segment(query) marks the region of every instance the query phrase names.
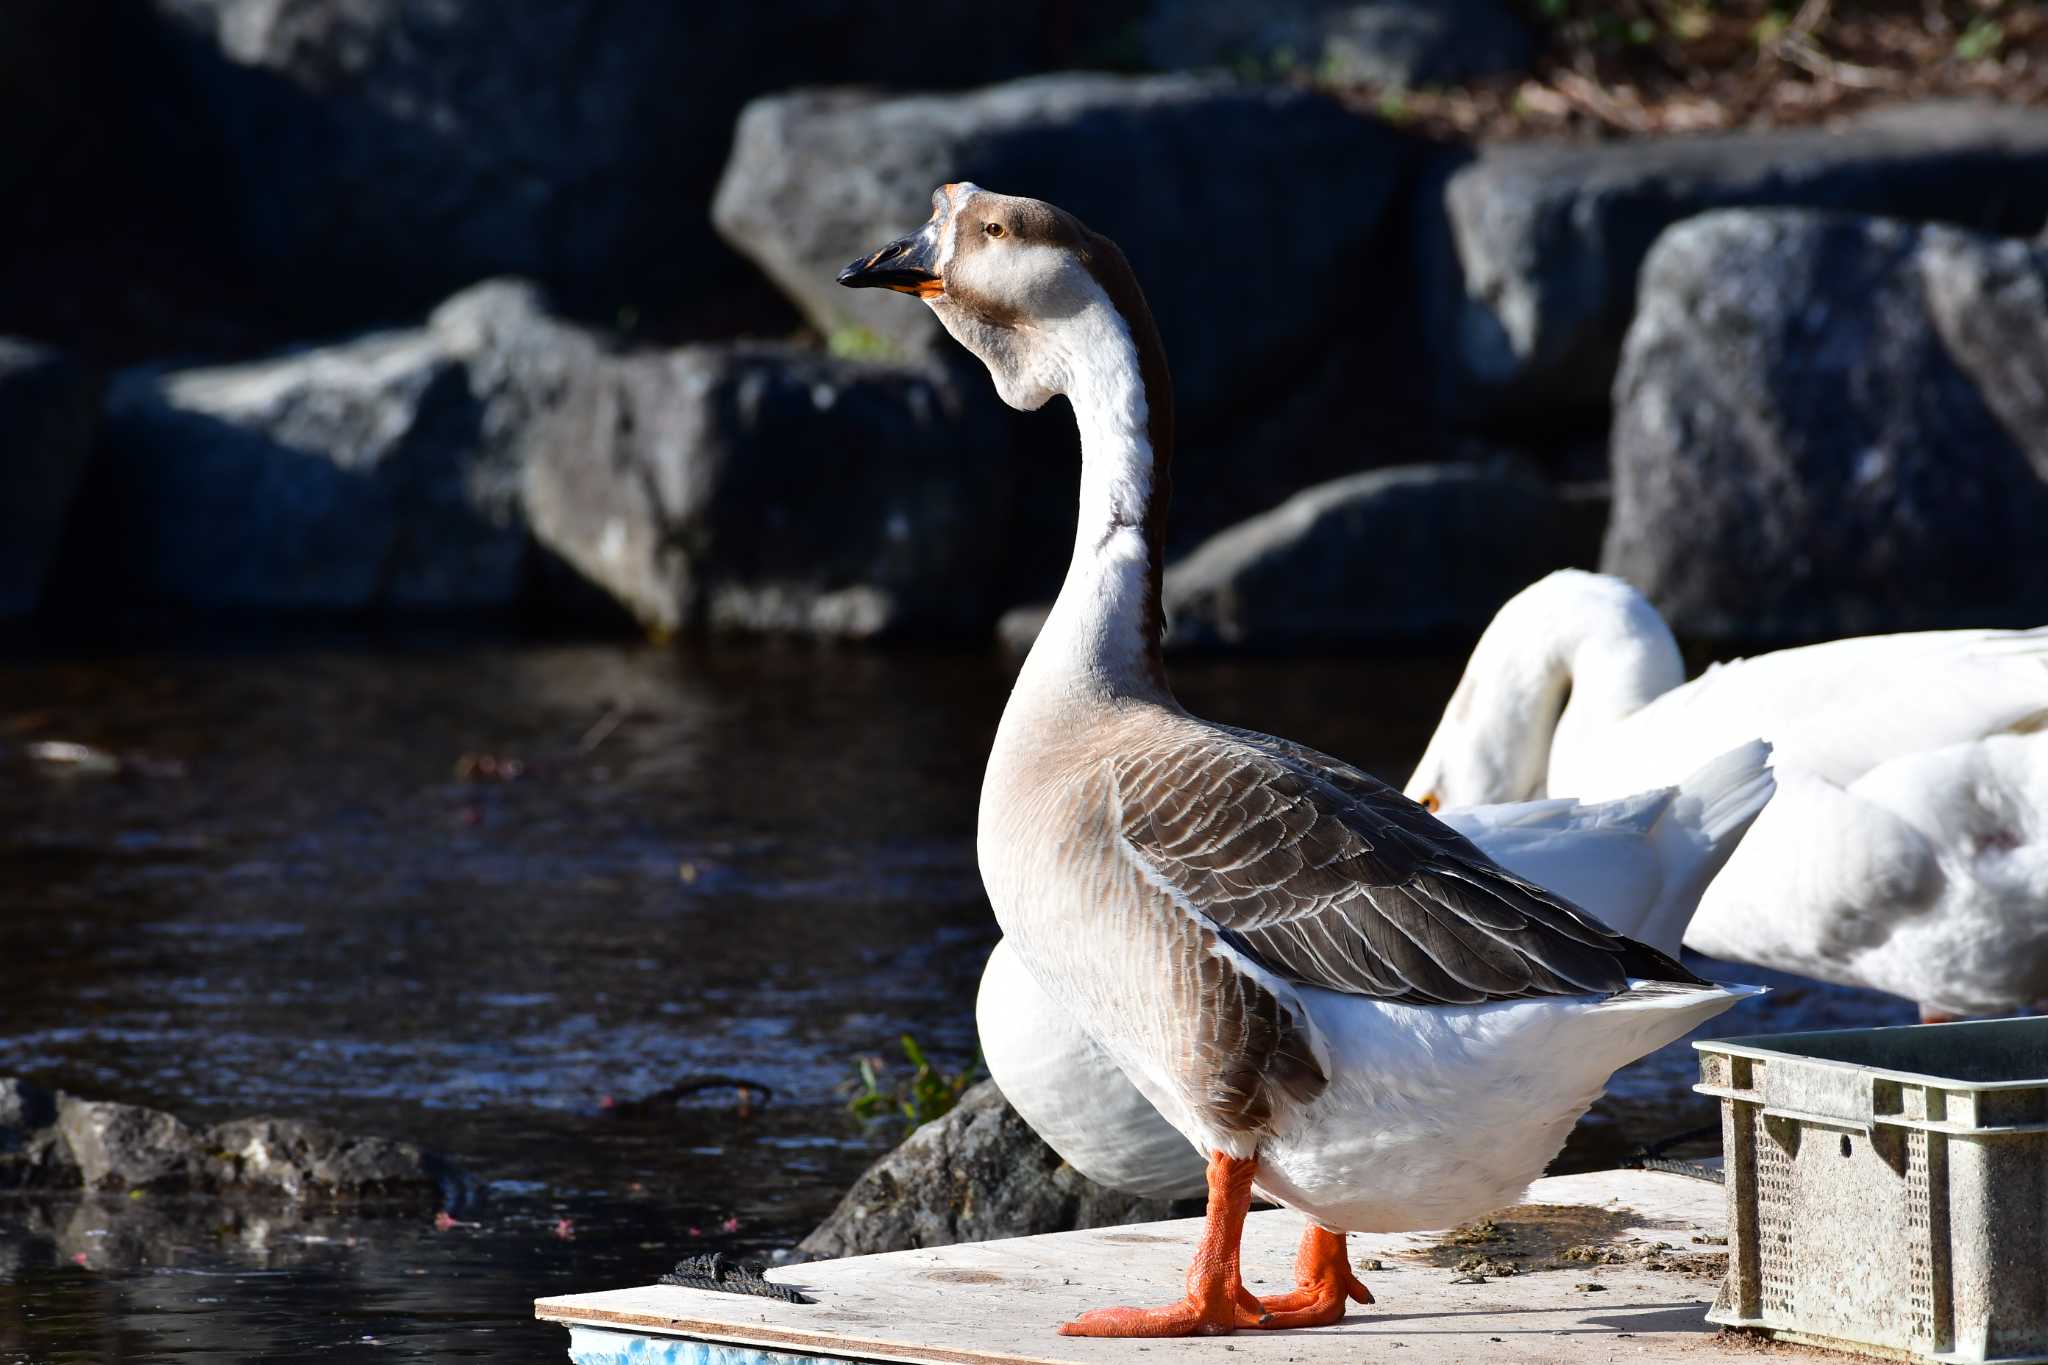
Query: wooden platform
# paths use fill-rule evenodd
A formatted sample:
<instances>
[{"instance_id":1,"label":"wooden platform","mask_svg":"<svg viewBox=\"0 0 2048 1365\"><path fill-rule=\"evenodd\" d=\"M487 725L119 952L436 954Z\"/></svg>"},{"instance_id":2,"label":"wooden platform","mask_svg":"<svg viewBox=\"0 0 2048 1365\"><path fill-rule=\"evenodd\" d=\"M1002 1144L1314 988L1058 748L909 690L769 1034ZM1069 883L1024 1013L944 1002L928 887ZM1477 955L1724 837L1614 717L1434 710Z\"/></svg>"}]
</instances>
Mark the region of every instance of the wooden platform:
<instances>
[{"instance_id":1,"label":"wooden platform","mask_svg":"<svg viewBox=\"0 0 2048 1365\"><path fill-rule=\"evenodd\" d=\"M1493 1231L1353 1237L1353 1258L1379 1301L1327 1329L1176 1341L1100 1341L1059 1338L1055 1325L1092 1306L1165 1303L1178 1294L1198 1222L1168 1222L812 1263L773 1271L771 1279L800 1287L818 1301L808 1306L661 1285L572 1295L537 1301L536 1316L572 1326L572 1359L583 1365L726 1365L806 1359L985 1365L1086 1365L1114 1361L1433 1365L1439 1362L1714 1362L1797 1349L1721 1341L1702 1318L1718 1286L1726 1210L1720 1185L1666 1173L1626 1171L1550 1178L1532 1187L1526 1204L1495 1216ZM1244 1238L1245 1276L1254 1293L1288 1288L1300 1217L1276 1210L1250 1216Z\"/></svg>"}]
</instances>

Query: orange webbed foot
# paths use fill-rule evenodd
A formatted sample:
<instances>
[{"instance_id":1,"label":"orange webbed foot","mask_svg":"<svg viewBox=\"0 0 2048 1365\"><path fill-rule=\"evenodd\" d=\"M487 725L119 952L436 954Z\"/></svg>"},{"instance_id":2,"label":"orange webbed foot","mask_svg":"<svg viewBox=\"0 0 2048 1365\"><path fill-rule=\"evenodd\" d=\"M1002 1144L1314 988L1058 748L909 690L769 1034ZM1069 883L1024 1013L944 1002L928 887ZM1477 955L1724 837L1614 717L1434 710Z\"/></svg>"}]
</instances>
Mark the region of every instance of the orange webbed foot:
<instances>
[{"instance_id":1,"label":"orange webbed foot","mask_svg":"<svg viewBox=\"0 0 2048 1365\"><path fill-rule=\"evenodd\" d=\"M1344 1236L1312 1225L1305 1233L1296 1264L1298 1288L1288 1293L1258 1298L1266 1316L1255 1325L1268 1329L1319 1327L1335 1324L1344 1318L1347 1299L1363 1304L1374 1303L1374 1296L1349 1267Z\"/></svg>"},{"instance_id":2,"label":"orange webbed foot","mask_svg":"<svg viewBox=\"0 0 2048 1365\"><path fill-rule=\"evenodd\" d=\"M1263 1326L1263 1314L1253 1299L1251 1308L1238 1301L1203 1303L1191 1298L1160 1308L1112 1307L1090 1311L1058 1328L1062 1336L1123 1337L1171 1337L1228 1334L1238 1329Z\"/></svg>"},{"instance_id":3,"label":"orange webbed foot","mask_svg":"<svg viewBox=\"0 0 2048 1365\"><path fill-rule=\"evenodd\" d=\"M1205 1225L1188 1272L1186 1298L1161 1308L1112 1307L1090 1311L1059 1327L1060 1335L1098 1337L1168 1337L1227 1334L1240 1328L1262 1325L1263 1313L1242 1287L1238 1264L1239 1246L1244 1218L1249 1206L1256 1159L1230 1157L1219 1151L1212 1154L1208 1170L1209 1201Z\"/></svg>"}]
</instances>

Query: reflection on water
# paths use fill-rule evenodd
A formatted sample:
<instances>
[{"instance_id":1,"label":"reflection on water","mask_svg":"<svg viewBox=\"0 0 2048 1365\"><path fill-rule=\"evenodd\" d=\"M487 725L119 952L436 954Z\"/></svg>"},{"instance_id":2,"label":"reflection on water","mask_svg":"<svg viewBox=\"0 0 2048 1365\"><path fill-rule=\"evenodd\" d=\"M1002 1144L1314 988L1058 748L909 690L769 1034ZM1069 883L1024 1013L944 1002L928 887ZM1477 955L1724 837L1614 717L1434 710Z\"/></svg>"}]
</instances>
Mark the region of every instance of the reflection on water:
<instances>
[{"instance_id":1,"label":"reflection on water","mask_svg":"<svg viewBox=\"0 0 2048 1365\"><path fill-rule=\"evenodd\" d=\"M477 647L337 650L18 665L0 671L0 1068L90 1095L162 1105L196 1121L274 1110L446 1150L485 1181L488 1197L445 1229L423 1216L366 1218L130 1200L0 1204L0 1360L559 1359L565 1341L528 1317L535 1295L646 1281L684 1253L714 1247L759 1252L790 1244L824 1214L884 1138L849 1126L834 1092L853 1058L910 1031L943 1060L971 1053L973 988L993 934L972 859L979 770L1011 676L994 656L845 654L804 648L686 651L600 646ZM1289 734L1399 780L1456 678L1457 659L1198 663L1177 670L1183 698L1200 713ZM1854 993L1802 987L1720 1032L1905 1018L1903 1007ZM1690 1055L1677 1047L1643 1062L1617 1089L1656 1137L1693 1112ZM739 1075L773 1088L773 1103L741 1108L730 1090L706 1090L659 1114L621 1117L617 1104L707 1072ZM81 741L125 759L113 776L36 766L24 746L49 739Z\"/></svg>"}]
</instances>

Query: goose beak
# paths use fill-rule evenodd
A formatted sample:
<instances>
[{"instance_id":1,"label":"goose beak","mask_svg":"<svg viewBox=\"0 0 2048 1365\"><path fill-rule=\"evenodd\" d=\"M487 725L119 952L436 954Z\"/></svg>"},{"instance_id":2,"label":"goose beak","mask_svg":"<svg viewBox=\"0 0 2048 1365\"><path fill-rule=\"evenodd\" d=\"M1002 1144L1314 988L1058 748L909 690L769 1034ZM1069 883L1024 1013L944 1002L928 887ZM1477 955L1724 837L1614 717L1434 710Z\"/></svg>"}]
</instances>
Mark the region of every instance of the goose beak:
<instances>
[{"instance_id":1,"label":"goose beak","mask_svg":"<svg viewBox=\"0 0 2048 1365\"><path fill-rule=\"evenodd\" d=\"M892 242L873 253L846 266L837 276L837 283L850 288L886 288L930 299L943 293L943 283L935 269L939 221L936 217L917 232Z\"/></svg>"}]
</instances>

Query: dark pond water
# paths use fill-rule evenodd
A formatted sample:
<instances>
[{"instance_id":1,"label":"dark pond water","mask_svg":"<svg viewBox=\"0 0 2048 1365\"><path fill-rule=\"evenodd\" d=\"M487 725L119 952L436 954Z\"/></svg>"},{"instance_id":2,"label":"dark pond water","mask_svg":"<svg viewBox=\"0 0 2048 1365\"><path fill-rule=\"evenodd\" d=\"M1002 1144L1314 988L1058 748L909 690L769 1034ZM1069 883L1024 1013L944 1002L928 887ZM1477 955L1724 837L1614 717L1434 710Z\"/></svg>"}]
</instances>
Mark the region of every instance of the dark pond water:
<instances>
[{"instance_id":1,"label":"dark pond water","mask_svg":"<svg viewBox=\"0 0 2048 1365\"><path fill-rule=\"evenodd\" d=\"M90 1096L155 1104L197 1121L277 1111L447 1151L485 1182L484 1197L444 1229L428 1213L375 1217L240 1212L170 1200L0 1202L0 1362L565 1359L564 1335L529 1319L534 1296L642 1282L696 1250L774 1251L797 1240L894 1133L852 1122L838 1090L857 1055L889 1052L904 1031L953 1065L971 1055L973 987L994 934L972 861L973 812L983 756L1011 679L994 656L468 643L312 646L0 666L0 1069ZM1200 713L1290 734L1401 779L1456 677L1458 658L1398 661L1198 663L1177 670L1182 697ZM1587 1165L1699 1115L1689 1051L1674 1047L1634 1068L1567 1156ZM1905 1020L1905 1006L1878 997L1794 985L1723 1031ZM764 1106L711 1090L647 1118L606 1107L709 1072L743 1076L775 1090ZM57 774L26 755L41 740L81 741L123 757L116 775ZM517 781L476 779L509 759L522 766Z\"/></svg>"}]
</instances>

